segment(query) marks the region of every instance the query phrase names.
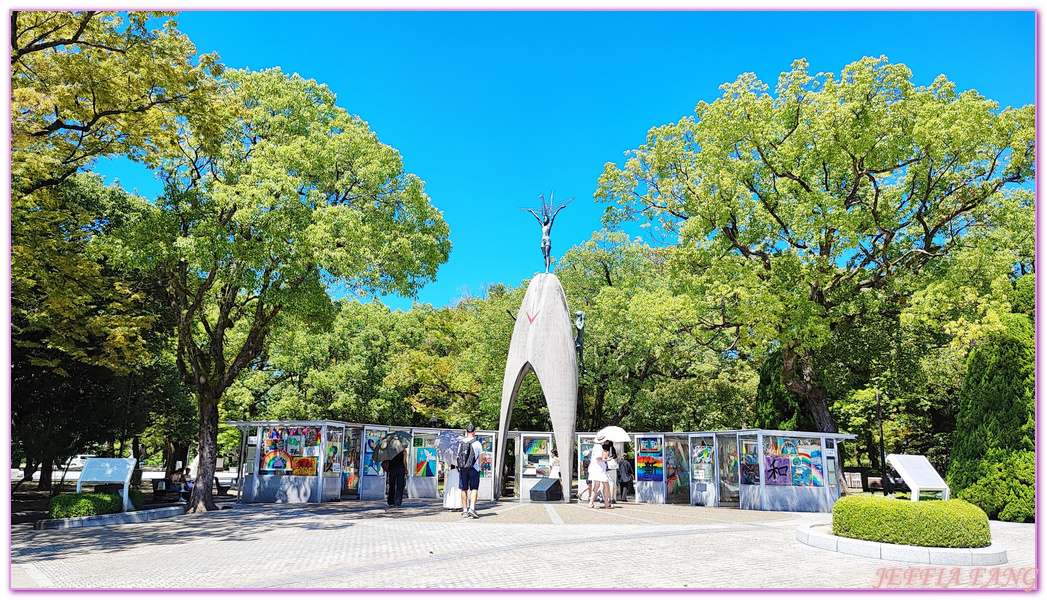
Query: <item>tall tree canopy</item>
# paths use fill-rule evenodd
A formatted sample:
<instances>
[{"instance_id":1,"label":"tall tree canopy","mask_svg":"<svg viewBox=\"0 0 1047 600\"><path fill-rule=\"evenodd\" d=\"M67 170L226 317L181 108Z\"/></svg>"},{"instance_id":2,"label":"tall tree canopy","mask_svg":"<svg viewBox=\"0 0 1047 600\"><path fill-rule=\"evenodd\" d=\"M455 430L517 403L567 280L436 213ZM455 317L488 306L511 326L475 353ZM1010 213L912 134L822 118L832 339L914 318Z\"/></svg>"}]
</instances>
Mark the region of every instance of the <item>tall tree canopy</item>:
<instances>
[{"instance_id":1,"label":"tall tree canopy","mask_svg":"<svg viewBox=\"0 0 1047 600\"><path fill-rule=\"evenodd\" d=\"M650 220L665 232L679 234L679 251L673 254L675 267L716 321L705 325L709 332L730 330L758 348L781 344L785 387L805 397L820 431L837 431L828 408L824 375L816 366L816 352L830 341L832 332L872 311L898 310L910 292L909 280L959 248L971 227L1016 193L1010 187L1034 176L1034 106L1004 109L973 91L958 93L954 84L941 75L928 87L913 84L910 69L882 58L865 58L844 68L838 77L827 73L811 75L802 59L780 77L774 94L751 73L723 86L723 96L712 103L699 102L693 117L651 129L646 142L620 167L609 162L600 180L597 198L611 204L605 218L610 225L634 218Z\"/></svg>"},{"instance_id":2,"label":"tall tree canopy","mask_svg":"<svg viewBox=\"0 0 1047 600\"><path fill-rule=\"evenodd\" d=\"M229 93L215 100L215 112L235 116L214 153L190 131L182 141L182 159L164 161L167 191L154 205L143 205L141 218L111 248L112 254L137 265L150 265L164 274L170 292L170 310L175 314L178 344L177 359L187 384L195 389L201 416L199 447L201 481L210 481L215 457L219 401L223 393L261 353L275 319L283 314L308 323L329 322L333 313L326 287L337 282L362 294L388 291L409 295L433 277L450 252L448 229L440 212L432 206L419 178L404 172L399 152L381 143L363 121L335 105L335 96L325 85L274 69L262 72L231 71L224 76ZM209 486L198 486L191 502L191 510L214 508Z\"/></svg>"},{"instance_id":3,"label":"tall tree canopy","mask_svg":"<svg viewBox=\"0 0 1047 600\"><path fill-rule=\"evenodd\" d=\"M197 57L195 47L170 18L174 12L12 11L10 15L11 32L12 130L12 191L19 196L60 183L101 157L125 156L152 166L178 148L177 137L190 119L198 132L217 122L208 104L221 68L214 54Z\"/></svg>"}]
</instances>

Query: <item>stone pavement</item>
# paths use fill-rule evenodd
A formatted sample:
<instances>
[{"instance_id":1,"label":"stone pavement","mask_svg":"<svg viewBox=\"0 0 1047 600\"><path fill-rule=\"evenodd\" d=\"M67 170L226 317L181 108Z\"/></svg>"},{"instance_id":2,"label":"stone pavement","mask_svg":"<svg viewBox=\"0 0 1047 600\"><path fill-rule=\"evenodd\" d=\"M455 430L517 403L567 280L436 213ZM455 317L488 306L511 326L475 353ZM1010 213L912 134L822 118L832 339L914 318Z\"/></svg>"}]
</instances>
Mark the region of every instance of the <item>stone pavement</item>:
<instances>
[{"instance_id":1,"label":"stone pavement","mask_svg":"<svg viewBox=\"0 0 1047 600\"><path fill-rule=\"evenodd\" d=\"M481 519L464 519L432 500L408 500L402 509L387 510L381 502L345 502L320 505L239 505L222 511L116 526L34 531L29 524L12 527L12 588L111 588L134 589L209 588L429 588L436 589L477 588L544 589L553 588L642 588L671 589L939 587L1029 587L1035 562L1035 525L992 522L993 539L1008 549L1008 562L992 584L988 572L973 575L972 568L915 565L835 553L804 545L794 538L799 524L830 522L831 514L768 512L674 505L621 504L614 510L588 509L584 504L483 502L477 507ZM556 569L557 556L571 556L569 571Z\"/></svg>"}]
</instances>

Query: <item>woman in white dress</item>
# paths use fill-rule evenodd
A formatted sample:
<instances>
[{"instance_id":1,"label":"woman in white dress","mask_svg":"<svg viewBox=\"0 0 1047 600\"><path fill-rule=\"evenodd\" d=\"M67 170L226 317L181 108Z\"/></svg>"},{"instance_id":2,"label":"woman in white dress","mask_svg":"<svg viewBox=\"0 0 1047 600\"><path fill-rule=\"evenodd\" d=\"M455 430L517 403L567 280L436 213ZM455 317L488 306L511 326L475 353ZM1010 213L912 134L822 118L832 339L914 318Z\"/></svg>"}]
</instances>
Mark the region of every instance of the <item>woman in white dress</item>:
<instances>
[{"instance_id":1,"label":"woman in white dress","mask_svg":"<svg viewBox=\"0 0 1047 600\"><path fill-rule=\"evenodd\" d=\"M461 493L459 486L459 475L457 469L451 465L446 465L447 467L444 472L445 476L444 496L443 505L446 510L462 510Z\"/></svg>"},{"instance_id":2,"label":"woman in white dress","mask_svg":"<svg viewBox=\"0 0 1047 600\"><path fill-rule=\"evenodd\" d=\"M589 469L590 479L594 484L594 488L590 495L589 503L589 507L593 509L596 492L596 486L600 488L604 505L602 508L611 508L610 499L610 485L606 470L606 464L609 459L607 451L603 449L602 444L606 438L601 435L596 437L592 451Z\"/></svg>"}]
</instances>

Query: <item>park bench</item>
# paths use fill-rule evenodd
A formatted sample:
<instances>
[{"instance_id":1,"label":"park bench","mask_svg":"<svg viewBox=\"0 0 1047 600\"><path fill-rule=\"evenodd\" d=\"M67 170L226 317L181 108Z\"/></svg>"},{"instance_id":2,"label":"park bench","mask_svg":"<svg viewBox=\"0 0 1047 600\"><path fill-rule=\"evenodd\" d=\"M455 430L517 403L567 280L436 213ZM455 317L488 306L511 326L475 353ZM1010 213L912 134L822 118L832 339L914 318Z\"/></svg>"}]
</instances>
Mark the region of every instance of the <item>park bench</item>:
<instances>
[{"instance_id":1,"label":"park bench","mask_svg":"<svg viewBox=\"0 0 1047 600\"><path fill-rule=\"evenodd\" d=\"M119 485L120 493L123 499L123 511L126 512L132 509L132 504L129 496L130 480L138 461L134 458L92 458L86 459L83 469L77 481L76 493L81 493L83 484L88 483L107 485Z\"/></svg>"},{"instance_id":2,"label":"park bench","mask_svg":"<svg viewBox=\"0 0 1047 600\"><path fill-rule=\"evenodd\" d=\"M168 478L152 479L153 495L153 501L163 501L167 499L168 495L175 494L175 500L180 499L184 499L180 483L174 483ZM218 497L231 497L229 490L232 484L222 485L217 476L214 476L214 488Z\"/></svg>"}]
</instances>

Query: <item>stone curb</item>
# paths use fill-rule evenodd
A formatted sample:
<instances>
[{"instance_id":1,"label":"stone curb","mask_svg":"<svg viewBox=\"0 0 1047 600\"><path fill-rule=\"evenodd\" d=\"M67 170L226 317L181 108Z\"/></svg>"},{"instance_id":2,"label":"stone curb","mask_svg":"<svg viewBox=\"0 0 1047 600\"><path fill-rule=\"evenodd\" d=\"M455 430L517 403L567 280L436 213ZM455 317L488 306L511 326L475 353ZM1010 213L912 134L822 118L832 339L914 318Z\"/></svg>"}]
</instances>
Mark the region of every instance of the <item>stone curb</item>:
<instances>
[{"instance_id":1,"label":"stone curb","mask_svg":"<svg viewBox=\"0 0 1047 600\"><path fill-rule=\"evenodd\" d=\"M44 530L111 525L145 522L161 518L166 518L185 514L185 508L181 506L130 512L60 519L46 519L35 521L33 530Z\"/></svg>"},{"instance_id":2,"label":"stone curb","mask_svg":"<svg viewBox=\"0 0 1047 600\"><path fill-rule=\"evenodd\" d=\"M1006 550L995 541L985 548L941 548L913 546L867 541L841 537L812 529L829 524L808 524L799 526L796 531L796 539L807 545L844 554L902 562L947 565L972 566L983 566L1005 564L1007 560Z\"/></svg>"}]
</instances>

